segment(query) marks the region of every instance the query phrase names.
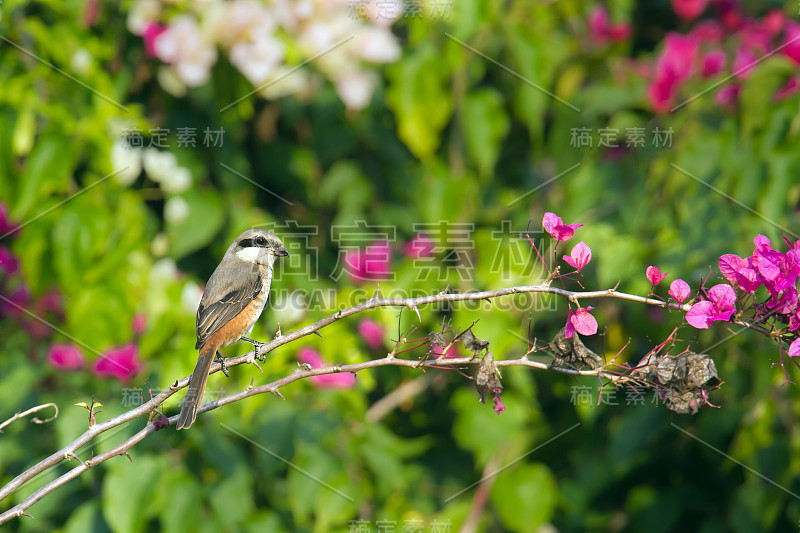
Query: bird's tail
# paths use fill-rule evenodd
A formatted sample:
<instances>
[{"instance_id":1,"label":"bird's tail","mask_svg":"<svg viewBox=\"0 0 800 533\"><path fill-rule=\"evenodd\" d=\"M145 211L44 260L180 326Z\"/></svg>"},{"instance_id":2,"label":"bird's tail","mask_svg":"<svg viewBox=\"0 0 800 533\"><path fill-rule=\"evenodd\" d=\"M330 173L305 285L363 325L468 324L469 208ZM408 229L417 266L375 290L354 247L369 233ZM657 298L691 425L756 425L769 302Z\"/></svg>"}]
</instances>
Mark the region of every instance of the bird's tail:
<instances>
[{"instance_id":1,"label":"bird's tail","mask_svg":"<svg viewBox=\"0 0 800 533\"><path fill-rule=\"evenodd\" d=\"M178 430L183 429L188 429L196 419L198 410L201 405L205 391L210 368L214 360L217 350L216 346L205 345L201 348L198 360L190 379L186 394L176 426Z\"/></svg>"}]
</instances>

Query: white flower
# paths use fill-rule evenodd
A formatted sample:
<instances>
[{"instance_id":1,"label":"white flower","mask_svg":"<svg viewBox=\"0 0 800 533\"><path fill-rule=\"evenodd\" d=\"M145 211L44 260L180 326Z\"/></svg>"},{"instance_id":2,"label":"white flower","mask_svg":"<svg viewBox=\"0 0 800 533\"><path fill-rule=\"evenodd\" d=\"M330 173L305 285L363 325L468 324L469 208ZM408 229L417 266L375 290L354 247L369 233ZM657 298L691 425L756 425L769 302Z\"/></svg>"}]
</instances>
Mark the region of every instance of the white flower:
<instances>
[{"instance_id":1,"label":"white flower","mask_svg":"<svg viewBox=\"0 0 800 533\"><path fill-rule=\"evenodd\" d=\"M189 206L185 199L179 196L175 196L167 199L164 208L164 216L167 222L174 224L177 224L185 220L189 213Z\"/></svg>"},{"instance_id":2,"label":"white flower","mask_svg":"<svg viewBox=\"0 0 800 533\"><path fill-rule=\"evenodd\" d=\"M261 35L252 42L241 42L233 46L230 53L230 60L248 79L253 85L260 85L269 78L283 61L285 50L282 42L270 35Z\"/></svg>"},{"instance_id":3,"label":"white flower","mask_svg":"<svg viewBox=\"0 0 800 533\"><path fill-rule=\"evenodd\" d=\"M153 22L157 21L161 11L161 3L157 0L136 0L128 13L126 24L129 31L136 35L142 35L147 24Z\"/></svg>"},{"instance_id":4,"label":"white flower","mask_svg":"<svg viewBox=\"0 0 800 533\"><path fill-rule=\"evenodd\" d=\"M275 17L283 27L293 32L295 32L299 26L314 16L318 9L313 0L273 0L272 5Z\"/></svg>"},{"instance_id":5,"label":"white flower","mask_svg":"<svg viewBox=\"0 0 800 533\"><path fill-rule=\"evenodd\" d=\"M238 43L255 41L259 38L272 35L277 26L274 14L262 3L255 0L235 0L233 1L214 5L211 11L207 12L204 22L209 24L211 35L225 47L232 48Z\"/></svg>"},{"instance_id":6,"label":"white flower","mask_svg":"<svg viewBox=\"0 0 800 533\"><path fill-rule=\"evenodd\" d=\"M120 173L114 175L114 180L121 185L126 187L132 185L139 175L142 168L142 153L140 149L131 147L123 140L119 140L112 145L110 155L112 171Z\"/></svg>"},{"instance_id":7,"label":"white flower","mask_svg":"<svg viewBox=\"0 0 800 533\"><path fill-rule=\"evenodd\" d=\"M276 70L270 78L277 81L270 81L258 92L261 96L267 99L275 99L289 95L293 95L301 99L310 96L317 84L318 79L313 77L309 71L303 68L293 71L288 66L282 65Z\"/></svg>"},{"instance_id":8,"label":"white flower","mask_svg":"<svg viewBox=\"0 0 800 533\"><path fill-rule=\"evenodd\" d=\"M405 7L402 0L372 0L367 9L367 16L374 25L387 27L393 24L399 17L403 15L405 11Z\"/></svg>"},{"instance_id":9,"label":"white flower","mask_svg":"<svg viewBox=\"0 0 800 533\"><path fill-rule=\"evenodd\" d=\"M359 56L363 59L375 63L385 63L392 62L398 59L400 55L400 48L396 38L387 28L375 27L368 27L361 30L355 40L355 47Z\"/></svg>"},{"instance_id":10,"label":"white flower","mask_svg":"<svg viewBox=\"0 0 800 533\"><path fill-rule=\"evenodd\" d=\"M186 167L175 167L169 174L165 175L161 178L161 189L168 194L178 194L187 190L190 186L192 182L191 172Z\"/></svg>"},{"instance_id":11,"label":"white flower","mask_svg":"<svg viewBox=\"0 0 800 533\"><path fill-rule=\"evenodd\" d=\"M80 48L74 52L70 60L70 66L73 71L80 75L86 75L89 71L93 62L93 57L87 49L83 48Z\"/></svg>"},{"instance_id":12,"label":"white flower","mask_svg":"<svg viewBox=\"0 0 800 533\"><path fill-rule=\"evenodd\" d=\"M367 106L371 98L376 79L375 73L359 70L350 70L342 73L336 78L335 83L337 92L348 109L356 110L360 110Z\"/></svg>"},{"instance_id":13,"label":"white flower","mask_svg":"<svg viewBox=\"0 0 800 533\"><path fill-rule=\"evenodd\" d=\"M164 233L158 233L153 239L150 246L152 254L158 257L162 257L168 253L169 247L169 240L168 236Z\"/></svg>"},{"instance_id":14,"label":"white flower","mask_svg":"<svg viewBox=\"0 0 800 533\"><path fill-rule=\"evenodd\" d=\"M153 148L148 148L144 150L143 162L144 164L144 169L148 176L155 182L161 182L164 180L168 180L170 175L174 172L177 167L177 159L173 153L166 151L163 152Z\"/></svg>"},{"instance_id":15,"label":"white flower","mask_svg":"<svg viewBox=\"0 0 800 533\"><path fill-rule=\"evenodd\" d=\"M196 312L204 291L198 284L192 281L187 281L184 285L181 295L181 305L183 309L192 314Z\"/></svg>"},{"instance_id":16,"label":"white flower","mask_svg":"<svg viewBox=\"0 0 800 533\"><path fill-rule=\"evenodd\" d=\"M150 273L151 280L158 281L164 280L168 281L176 278L178 272L176 264L174 260L170 258L162 258L155 262L152 267Z\"/></svg>"},{"instance_id":17,"label":"white flower","mask_svg":"<svg viewBox=\"0 0 800 533\"><path fill-rule=\"evenodd\" d=\"M172 65L181 81L189 87L195 87L203 84L208 80L211 68L216 61L217 56L216 49L213 45L206 42L194 17L190 15L181 15L172 20L168 28L155 39L154 46L156 54L161 60Z\"/></svg>"}]
</instances>

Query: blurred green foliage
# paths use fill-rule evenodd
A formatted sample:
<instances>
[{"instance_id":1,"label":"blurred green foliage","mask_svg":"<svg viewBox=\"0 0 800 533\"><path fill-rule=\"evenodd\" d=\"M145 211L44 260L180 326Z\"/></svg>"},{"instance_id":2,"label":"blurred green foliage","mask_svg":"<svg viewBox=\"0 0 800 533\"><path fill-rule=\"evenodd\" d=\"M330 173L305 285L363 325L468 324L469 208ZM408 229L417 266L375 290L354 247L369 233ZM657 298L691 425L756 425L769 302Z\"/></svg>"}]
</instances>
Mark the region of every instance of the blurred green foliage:
<instances>
[{"instance_id":1,"label":"blurred green foliage","mask_svg":"<svg viewBox=\"0 0 800 533\"><path fill-rule=\"evenodd\" d=\"M15 422L0 437L3 483L83 433L87 413L72 404L93 399L104 403L103 420L132 408L131 398L161 391L194 367L194 314L199 290L234 237L249 226L274 223L278 235L288 220L317 230L293 252L313 258L317 277L289 266L277 275L273 289L309 296L304 305L268 310L252 335L263 338L307 324L373 294L377 285L330 277L341 256L330 227L366 223L396 228L392 281L379 283L382 293L431 294L443 289L476 290L540 282L544 275L528 245L508 233L537 227L545 210L585 225L576 236L594 250L582 285L647 294L645 267L653 264L696 287L720 253L748 254L759 232L774 239L798 229L798 95L777 103L770 97L796 67L780 56L765 60L743 83L738 108L725 110L706 93L670 115L653 115L646 101L645 82L627 67L631 57L652 57L650 47L678 22L645 13L650 3L611 2L614 19L639 21L654 34L598 48L585 33L590 2L455 2L450 17L401 18L393 30L404 39L402 57L384 69L371 106L356 114L348 112L328 84L311 100L247 98L225 112L218 111L252 90L245 78L221 60L208 83L177 99L162 90L156 78L157 61L144 57L142 41L124 27L129 4L5 0L0 6L0 198L23 229L1 241L19 258L20 278L37 298L54 288L63 295L63 317L49 317L59 330L36 336L12 319L4 320L0 419L44 401L61 405L61 417L44 426ZM599 383L515 368L503 371L505 414L479 404L471 382L451 371L377 421L369 419L369 406L423 373L385 367L361 373L352 390L318 389L306 380L283 389L286 401L264 396L206 413L189 432L160 431L131 450L132 464L123 458L108 461L35 504L32 518L10 522L12 531L348 531L356 519L377 531L379 521L459 529L477 505L479 531L600 531L792 531L800 519L798 388L783 381L777 346L765 338L721 326L703 333L684 327L678 335L714 357L724 386L710 398L720 409L705 408L695 417L675 415L659 405L627 405L624 389L598 407ZM540 344L552 338L566 319L566 301L515 297L507 311L476 304L421 310L420 338L446 320L463 329L479 318L475 334L489 340L496 359L518 356L525 351L528 326ZM300 345L315 347L332 364L381 357L417 319L385 308L367 314L387 329L382 349L369 349L357 332L358 316L271 353L263 375L244 367L210 378L209 389L229 393L292 373ZM111 153L124 128L224 129L223 146L169 147L193 181L187 190L172 194L142 173L127 187L112 176ZM595 312L604 334L586 342L610 359L630 340L619 359L634 364L682 321L678 314L603 301ZM453 268L445 279L419 279L417 266L401 252L420 224L472 223L469 280ZM109 348L134 341L146 368L127 383L95 377L89 369L61 373L46 362L49 344L78 340L91 363ZM645 147L616 151L597 147L599 128L644 128ZM143 426L143 420L106 435L78 451L83 459L111 448ZM71 461L36 479L4 503L5 510L76 463ZM593 148L572 146L573 129L588 128L596 135ZM186 216L169 219L164 210L173 198L183 199ZM572 403L578 386L588 387L592 405ZM650 142L655 129L673 131L669 145ZM75 72L75 53L89 51L90 64ZM137 337L130 324L141 313L147 328ZM93 25L84 22L89 4L100 10ZM497 470L491 481L451 497ZM690 87L697 94L719 77Z\"/></svg>"}]
</instances>

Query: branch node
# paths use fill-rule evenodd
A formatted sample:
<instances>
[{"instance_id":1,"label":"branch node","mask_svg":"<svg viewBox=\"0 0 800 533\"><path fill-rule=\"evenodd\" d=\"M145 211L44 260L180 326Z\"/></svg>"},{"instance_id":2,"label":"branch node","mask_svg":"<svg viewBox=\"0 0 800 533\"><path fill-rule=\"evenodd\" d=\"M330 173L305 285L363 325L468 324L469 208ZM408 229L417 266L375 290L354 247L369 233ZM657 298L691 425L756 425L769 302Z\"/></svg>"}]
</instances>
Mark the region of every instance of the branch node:
<instances>
[{"instance_id":1,"label":"branch node","mask_svg":"<svg viewBox=\"0 0 800 533\"><path fill-rule=\"evenodd\" d=\"M280 398L285 401L285 397L282 394L279 389L275 388L276 389L269 389L269 392L274 395L279 397Z\"/></svg>"}]
</instances>

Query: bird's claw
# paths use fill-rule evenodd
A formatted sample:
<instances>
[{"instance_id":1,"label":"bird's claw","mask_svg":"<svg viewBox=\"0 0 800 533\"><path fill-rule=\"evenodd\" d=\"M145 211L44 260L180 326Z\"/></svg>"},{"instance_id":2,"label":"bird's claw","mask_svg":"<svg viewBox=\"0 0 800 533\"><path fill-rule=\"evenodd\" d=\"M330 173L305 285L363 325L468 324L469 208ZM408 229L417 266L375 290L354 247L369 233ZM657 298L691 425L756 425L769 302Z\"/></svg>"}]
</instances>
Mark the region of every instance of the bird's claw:
<instances>
[{"instance_id":1,"label":"bird's claw","mask_svg":"<svg viewBox=\"0 0 800 533\"><path fill-rule=\"evenodd\" d=\"M230 376L227 367L226 362L225 364L226 359L225 356L224 358L218 350L216 353L216 362L220 363L221 367L221 370L225 376L229 378Z\"/></svg>"},{"instance_id":2,"label":"bird's claw","mask_svg":"<svg viewBox=\"0 0 800 533\"><path fill-rule=\"evenodd\" d=\"M254 348L254 359L263 362L266 360L266 353L261 355L260 350L267 344L245 337L241 337L241 340L249 343L253 344Z\"/></svg>"}]
</instances>

